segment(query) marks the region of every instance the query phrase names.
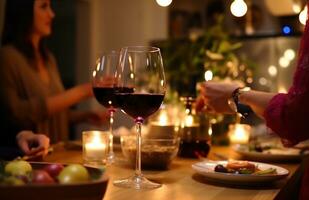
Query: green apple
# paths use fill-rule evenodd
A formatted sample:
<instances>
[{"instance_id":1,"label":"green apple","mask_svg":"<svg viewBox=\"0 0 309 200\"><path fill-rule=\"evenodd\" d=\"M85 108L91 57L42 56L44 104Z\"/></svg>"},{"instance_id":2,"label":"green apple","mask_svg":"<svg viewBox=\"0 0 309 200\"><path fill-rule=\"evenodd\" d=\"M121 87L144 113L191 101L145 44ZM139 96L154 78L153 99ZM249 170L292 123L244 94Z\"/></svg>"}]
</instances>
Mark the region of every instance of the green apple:
<instances>
[{"instance_id":1,"label":"green apple","mask_svg":"<svg viewBox=\"0 0 309 200\"><path fill-rule=\"evenodd\" d=\"M31 165L26 161L22 160L13 160L15 161L10 161L5 167L5 173L17 176L20 175L29 175L27 174L31 173L32 169Z\"/></svg>"},{"instance_id":2,"label":"green apple","mask_svg":"<svg viewBox=\"0 0 309 200\"><path fill-rule=\"evenodd\" d=\"M76 183L85 182L89 180L90 178L89 174L86 168L83 166L79 164L73 164L66 166L60 173L58 177L58 181L61 183L65 184L72 183Z\"/></svg>"}]
</instances>

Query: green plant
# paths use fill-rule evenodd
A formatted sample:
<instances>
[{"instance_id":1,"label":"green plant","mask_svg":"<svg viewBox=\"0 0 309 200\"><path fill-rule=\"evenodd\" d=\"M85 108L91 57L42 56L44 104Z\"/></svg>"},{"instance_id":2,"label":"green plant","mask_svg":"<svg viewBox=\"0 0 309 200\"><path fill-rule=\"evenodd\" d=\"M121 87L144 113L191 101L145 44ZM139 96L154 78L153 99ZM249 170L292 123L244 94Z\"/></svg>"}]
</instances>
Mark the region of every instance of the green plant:
<instances>
[{"instance_id":1,"label":"green plant","mask_svg":"<svg viewBox=\"0 0 309 200\"><path fill-rule=\"evenodd\" d=\"M180 96L196 96L196 83L198 82L205 81L204 75L207 70L210 70L214 78L219 79L224 79L228 78L234 80L238 80L249 83L252 83L252 79L254 63L245 58L238 55L237 50L243 45L239 42L233 42L228 33L224 28L223 23L223 16L218 16L216 25L206 30L200 37L192 39L186 38L181 40L173 39L164 42L159 46L161 47L165 66L166 75L171 91L177 91Z\"/></svg>"}]
</instances>

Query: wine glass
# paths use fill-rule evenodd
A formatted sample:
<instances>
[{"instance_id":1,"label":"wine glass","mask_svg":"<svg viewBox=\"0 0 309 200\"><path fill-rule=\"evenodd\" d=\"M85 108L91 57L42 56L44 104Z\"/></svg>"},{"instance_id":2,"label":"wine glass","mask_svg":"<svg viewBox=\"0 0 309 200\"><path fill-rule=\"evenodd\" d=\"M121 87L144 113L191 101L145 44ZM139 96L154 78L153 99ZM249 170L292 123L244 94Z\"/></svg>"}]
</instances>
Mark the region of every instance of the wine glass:
<instances>
[{"instance_id":1,"label":"wine glass","mask_svg":"<svg viewBox=\"0 0 309 200\"><path fill-rule=\"evenodd\" d=\"M137 137L136 142L136 163L135 174L128 178L114 181L114 185L122 187L126 187L138 189L149 189L161 187L161 184L155 183L144 177L141 171L141 145L142 141L141 132L141 127L145 119L157 111L161 105L165 96L166 86L162 57L161 56L160 49L155 47L137 46L130 47L125 47L120 50L120 61L117 74L118 88L127 88L126 92L120 92L116 94L119 105L122 111L129 115L135 120Z\"/></svg>"},{"instance_id":2,"label":"wine glass","mask_svg":"<svg viewBox=\"0 0 309 200\"><path fill-rule=\"evenodd\" d=\"M113 128L114 114L117 108L118 108L118 104L115 96L115 92L118 91L116 85L117 85L115 76L117 71L117 67L119 62L119 52L115 51L110 52L101 54L96 61L95 69L93 70L92 79L92 84L94 95L97 101L102 105L108 110L110 117L109 132L109 151L107 161L107 163L112 164L115 160L115 155L113 151Z\"/></svg>"}]
</instances>

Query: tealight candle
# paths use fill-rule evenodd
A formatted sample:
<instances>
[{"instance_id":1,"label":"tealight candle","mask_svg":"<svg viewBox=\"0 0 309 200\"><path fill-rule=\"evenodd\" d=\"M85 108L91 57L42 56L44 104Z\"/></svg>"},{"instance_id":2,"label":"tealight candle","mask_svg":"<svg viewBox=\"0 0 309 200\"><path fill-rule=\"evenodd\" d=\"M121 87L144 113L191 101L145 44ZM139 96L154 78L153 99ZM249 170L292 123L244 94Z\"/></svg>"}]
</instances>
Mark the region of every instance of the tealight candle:
<instances>
[{"instance_id":1,"label":"tealight candle","mask_svg":"<svg viewBox=\"0 0 309 200\"><path fill-rule=\"evenodd\" d=\"M84 132L83 133L83 159L85 163L85 164L96 165L101 165L106 163L106 161L108 154L109 134L108 132L100 131L86 131Z\"/></svg>"},{"instance_id":2,"label":"tealight candle","mask_svg":"<svg viewBox=\"0 0 309 200\"><path fill-rule=\"evenodd\" d=\"M149 130L147 134L147 137L151 138L166 139L173 138L176 136L177 136L179 128L175 124L175 123L171 121L166 110L162 109L156 121L151 121L149 124Z\"/></svg>"},{"instance_id":3,"label":"tealight candle","mask_svg":"<svg viewBox=\"0 0 309 200\"><path fill-rule=\"evenodd\" d=\"M189 141L193 140L198 139L199 131L200 131L200 127L199 123L195 122L193 115L189 114L187 114L184 119L184 120L181 125L181 134L182 140Z\"/></svg>"},{"instance_id":4,"label":"tealight candle","mask_svg":"<svg viewBox=\"0 0 309 200\"><path fill-rule=\"evenodd\" d=\"M248 143L250 134L250 129L252 128L248 125L244 124L236 124L234 125L230 125L229 130L229 139L231 143L236 144L244 144Z\"/></svg>"}]
</instances>

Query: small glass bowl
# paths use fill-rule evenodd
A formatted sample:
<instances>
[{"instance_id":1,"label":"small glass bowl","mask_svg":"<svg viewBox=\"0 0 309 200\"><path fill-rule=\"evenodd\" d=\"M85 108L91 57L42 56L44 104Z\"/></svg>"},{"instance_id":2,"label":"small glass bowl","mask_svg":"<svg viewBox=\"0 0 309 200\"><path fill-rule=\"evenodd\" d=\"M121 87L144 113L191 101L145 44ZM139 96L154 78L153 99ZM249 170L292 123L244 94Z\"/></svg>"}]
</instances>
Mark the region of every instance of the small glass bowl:
<instances>
[{"instance_id":1,"label":"small glass bowl","mask_svg":"<svg viewBox=\"0 0 309 200\"><path fill-rule=\"evenodd\" d=\"M141 161L142 169L159 170L166 170L169 166L177 154L179 148L180 138L166 139L153 139L143 138L142 140L141 157ZM135 166L136 160L136 135L127 135L125 136L121 136L121 146L123 154L132 166Z\"/></svg>"}]
</instances>

